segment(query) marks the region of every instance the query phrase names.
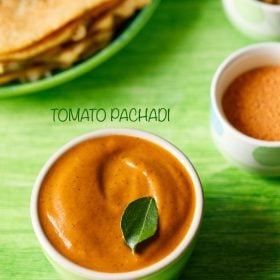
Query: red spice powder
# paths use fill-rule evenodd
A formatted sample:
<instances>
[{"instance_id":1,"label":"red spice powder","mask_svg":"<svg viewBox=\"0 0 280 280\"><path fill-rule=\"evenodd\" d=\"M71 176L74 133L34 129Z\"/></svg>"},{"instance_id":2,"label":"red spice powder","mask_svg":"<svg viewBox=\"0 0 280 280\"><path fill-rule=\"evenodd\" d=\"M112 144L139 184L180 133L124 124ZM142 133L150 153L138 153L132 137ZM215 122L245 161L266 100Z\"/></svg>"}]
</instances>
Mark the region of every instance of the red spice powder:
<instances>
[{"instance_id":1,"label":"red spice powder","mask_svg":"<svg viewBox=\"0 0 280 280\"><path fill-rule=\"evenodd\" d=\"M280 66L267 66L265 67L257 68L245 73L240 76L229 86L224 95L222 101L223 110L229 122L237 129L241 132L251 137L263 140L272 141L280 141Z\"/></svg>"}]
</instances>

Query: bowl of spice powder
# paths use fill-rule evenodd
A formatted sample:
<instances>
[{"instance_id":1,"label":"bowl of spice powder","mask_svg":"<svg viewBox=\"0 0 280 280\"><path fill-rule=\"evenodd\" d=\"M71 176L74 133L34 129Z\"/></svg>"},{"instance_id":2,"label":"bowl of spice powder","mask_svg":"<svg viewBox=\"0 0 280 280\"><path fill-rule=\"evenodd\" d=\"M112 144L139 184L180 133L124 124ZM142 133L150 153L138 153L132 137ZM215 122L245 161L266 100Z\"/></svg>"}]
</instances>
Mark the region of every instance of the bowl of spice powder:
<instances>
[{"instance_id":1,"label":"bowl of spice powder","mask_svg":"<svg viewBox=\"0 0 280 280\"><path fill-rule=\"evenodd\" d=\"M224 156L243 168L260 173L264 175L280 175L280 43L264 43L253 45L242 49L236 52L227 58L218 69L212 81L211 94L211 119L212 135L217 146Z\"/></svg>"}]
</instances>

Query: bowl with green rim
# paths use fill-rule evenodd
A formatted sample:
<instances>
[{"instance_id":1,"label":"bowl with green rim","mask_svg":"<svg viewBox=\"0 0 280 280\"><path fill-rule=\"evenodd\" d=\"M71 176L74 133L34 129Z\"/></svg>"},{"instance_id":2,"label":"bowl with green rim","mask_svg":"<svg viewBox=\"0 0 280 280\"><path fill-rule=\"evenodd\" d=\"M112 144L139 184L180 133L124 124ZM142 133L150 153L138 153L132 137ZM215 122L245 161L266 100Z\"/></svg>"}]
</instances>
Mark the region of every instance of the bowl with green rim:
<instances>
[{"instance_id":1,"label":"bowl with green rim","mask_svg":"<svg viewBox=\"0 0 280 280\"><path fill-rule=\"evenodd\" d=\"M160 0L152 0L150 4L138 13L110 44L97 53L85 60L78 63L67 69L57 72L51 76L34 82L18 83L14 83L2 86L0 86L0 98L3 97L22 95L39 91L54 87L69 81L78 77L86 73L95 68L107 60L115 54L130 42L135 35L141 30L150 18L156 9L160 2Z\"/></svg>"}]
</instances>

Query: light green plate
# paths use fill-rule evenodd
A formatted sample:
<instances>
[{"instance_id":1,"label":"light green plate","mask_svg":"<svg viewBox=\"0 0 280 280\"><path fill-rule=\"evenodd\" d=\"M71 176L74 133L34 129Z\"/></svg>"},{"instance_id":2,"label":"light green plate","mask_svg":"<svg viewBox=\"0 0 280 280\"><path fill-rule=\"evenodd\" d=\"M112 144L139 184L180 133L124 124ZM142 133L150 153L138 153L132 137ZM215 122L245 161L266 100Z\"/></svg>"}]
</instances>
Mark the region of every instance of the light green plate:
<instances>
[{"instance_id":1,"label":"light green plate","mask_svg":"<svg viewBox=\"0 0 280 280\"><path fill-rule=\"evenodd\" d=\"M5 97L10 96L21 95L38 91L53 87L61 84L71 80L91 70L99 65L108 59L116 53L121 49L142 29L145 24L149 19L159 4L160 0L152 0L152 3L150 4L137 15L126 28L122 31L118 37L114 40L105 48L94 55L90 58L66 70L58 72L50 77L34 82L22 83L23 84L18 83L0 87L0 97Z\"/></svg>"}]
</instances>

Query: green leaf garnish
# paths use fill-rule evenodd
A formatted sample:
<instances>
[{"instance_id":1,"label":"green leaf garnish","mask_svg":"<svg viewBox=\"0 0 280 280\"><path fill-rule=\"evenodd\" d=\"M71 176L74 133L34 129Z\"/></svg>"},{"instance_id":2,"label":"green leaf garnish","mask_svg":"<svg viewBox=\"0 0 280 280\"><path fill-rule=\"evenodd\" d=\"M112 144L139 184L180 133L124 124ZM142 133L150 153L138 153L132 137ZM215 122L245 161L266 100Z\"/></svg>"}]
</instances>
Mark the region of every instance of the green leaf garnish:
<instances>
[{"instance_id":1,"label":"green leaf garnish","mask_svg":"<svg viewBox=\"0 0 280 280\"><path fill-rule=\"evenodd\" d=\"M158 227L158 221L159 219L158 214L158 210L155 199L151 197L143 197L132 202L128 205L123 214L121 221L121 227L124 239L127 245L135 252L137 245L150 238L156 234Z\"/></svg>"}]
</instances>

